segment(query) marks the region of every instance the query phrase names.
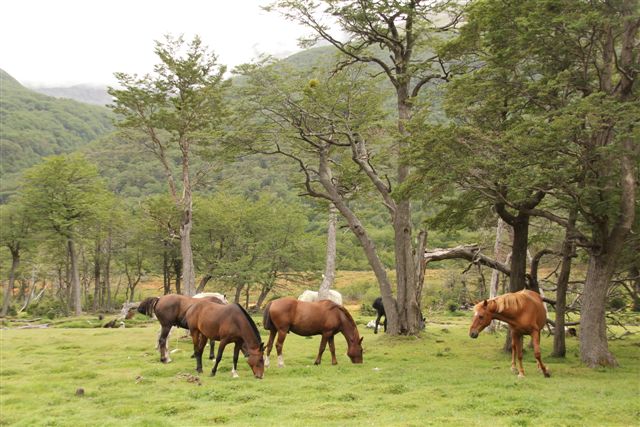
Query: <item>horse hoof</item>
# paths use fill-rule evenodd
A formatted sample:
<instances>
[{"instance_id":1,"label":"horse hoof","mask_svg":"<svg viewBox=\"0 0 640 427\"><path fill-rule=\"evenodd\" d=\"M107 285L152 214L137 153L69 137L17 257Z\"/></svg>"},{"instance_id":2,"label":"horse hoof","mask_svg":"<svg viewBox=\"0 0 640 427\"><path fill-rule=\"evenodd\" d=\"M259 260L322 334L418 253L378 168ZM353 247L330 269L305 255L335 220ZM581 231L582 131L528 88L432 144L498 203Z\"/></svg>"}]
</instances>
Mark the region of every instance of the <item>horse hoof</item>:
<instances>
[{"instance_id":1,"label":"horse hoof","mask_svg":"<svg viewBox=\"0 0 640 427\"><path fill-rule=\"evenodd\" d=\"M520 379L526 378L525 377L525 375L520 373L518 375L519 380Z\"/></svg>"},{"instance_id":2,"label":"horse hoof","mask_svg":"<svg viewBox=\"0 0 640 427\"><path fill-rule=\"evenodd\" d=\"M544 371L544 376L545 378L549 378L551 377L550 372L546 371L545 373Z\"/></svg>"}]
</instances>

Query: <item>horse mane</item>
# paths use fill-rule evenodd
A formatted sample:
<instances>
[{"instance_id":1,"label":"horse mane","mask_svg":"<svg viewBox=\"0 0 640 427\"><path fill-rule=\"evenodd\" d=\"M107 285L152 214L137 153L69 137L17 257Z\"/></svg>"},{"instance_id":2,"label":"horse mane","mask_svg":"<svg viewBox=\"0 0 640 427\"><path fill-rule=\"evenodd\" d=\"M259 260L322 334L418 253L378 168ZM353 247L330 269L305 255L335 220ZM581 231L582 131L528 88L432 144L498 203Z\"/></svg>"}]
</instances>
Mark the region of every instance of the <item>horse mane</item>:
<instances>
[{"instance_id":1,"label":"horse mane","mask_svg":"<svg viewBox=\"0 0 640 427\"><path fill-rule=\"evenodd\" d=\"M251 317L245 309L240 304L236 303L234 304L239 308L246 318L251 326L252 329L255 335L258 340L258 343L262 343L261 336L257 327L257 326Z\"/></svg>"},{"instance_id":2,"label":"horse mane","mask_svg":"<svg viewBox=\"0 0 640 427\"><path fill-rule=\"evenodd\" d=\"M335 309L336 308L343 312L348 319L355 325L355 322L352 316L348 310L345 307L334 303L334 306L330 308L333 309Z\"/></svg>"},{"instance_id":3,"label":"horse mane","mask_svg":"<svg viewBox=\"0 0 640 427\"><path fill-rule=\"evenodd\" d=\"M159 299L158 297L149 297L142 301L139 305L137 309L138 312L142 314L146 315L150 317L153 315L155 307Z\"/></svg>"},{"instance_id":4,"label":"horse mane","mask_svg":"<svg viewBox=\"0 0 640 427\"><path fill-rule=\"evenodd\" d=\"M526 295L521 292L511 293L504 294L493 299L496 303L496 313L502 313L503 311L512 309L517 310L521 309L522 306L526 297Z\"/></svg>"}]
</instances>

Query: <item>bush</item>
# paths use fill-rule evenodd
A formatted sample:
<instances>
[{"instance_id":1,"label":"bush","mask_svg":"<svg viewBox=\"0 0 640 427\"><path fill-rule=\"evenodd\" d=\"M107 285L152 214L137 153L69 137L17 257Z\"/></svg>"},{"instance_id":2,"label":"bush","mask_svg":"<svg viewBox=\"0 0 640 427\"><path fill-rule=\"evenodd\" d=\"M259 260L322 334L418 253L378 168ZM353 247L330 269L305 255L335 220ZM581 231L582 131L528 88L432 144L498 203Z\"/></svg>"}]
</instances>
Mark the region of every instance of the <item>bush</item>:
<instances>
[{"instance_id":1,"label":"bush","mask_svg":"<svg viewBox=\"0 0 640 427\"><path fill-rule=\"evenodd\" d=\"M39 302L28 307L27 311L31 316L40 317L45 317L49 319L53 319L59 317L64 317L69 315L68 307L59 301L52 299L45 299L39 301Z\"/></svg>"},{"instance_id":2,"label":"bush","mask_svg":"<svg viewBox=\"0 0 640 427\"><path fill-rule=\"evenodd\" d=\"M363 302L361 305L360 314L366 316L373 316L377 315L377 311L370 304Z\"/></svg>"}]
</instances>

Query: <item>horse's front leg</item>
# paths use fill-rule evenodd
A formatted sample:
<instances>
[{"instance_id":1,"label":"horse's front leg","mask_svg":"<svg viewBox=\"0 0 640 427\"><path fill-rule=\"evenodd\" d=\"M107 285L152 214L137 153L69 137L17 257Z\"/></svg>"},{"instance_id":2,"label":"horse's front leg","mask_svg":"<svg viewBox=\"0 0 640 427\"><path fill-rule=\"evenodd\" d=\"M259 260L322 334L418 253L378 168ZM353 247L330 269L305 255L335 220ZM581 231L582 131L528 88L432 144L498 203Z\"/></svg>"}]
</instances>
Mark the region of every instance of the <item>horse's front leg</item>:
<instances>
[{"instance_id":1,"label":"horse's front leg","mask_svg":"<svg viewBox=\"0 0 640 427\"><path fill-rule=\"evenodd\" d=\"M233 362L232 377L234 378L238 378L239 376L237 372L237 364L239 356L239 354L241 346L240 344L236 342L235 344L233 358Z\"/></svg>"},{"instance_id":2,"label":"horse's front leg","mask_svg":"<svg viewBox=\"0 0 640 427\"><path fill-rule=\"evenodd\" d=\"M207 341L206 337L197 330L190 331L194 348L194 356L196 360L196 370L199 374L203 372L202 365L202 357L203 351Z\"/></svg>"},{"instance_id":3,"label":"horse's front leg","mask_svg":"<svg viewBox=\"0 0 640 427\"><path fill-rule=\"evenodd\" d=\"M516 365L517 343L517 338L514 332L512 330L511 333L511 346L512 354L511 365L511 369L512 373L517 374L518 372Z\"/></svg>"},{"instance_id":4,"label":"horse's front leg","mask_svg":"<svg viewBox=\"0 0 640 427\"><path fill-rule=\"evenodd\" d=\"M210 347L209 360L213 360L215 357L215 339L211 338L210 341Z\"/></svg>"},{"instance_id":5,"label":"horse's front leg","mask_svg":"<svg viewBox=\"0 0 640 427\"><path fill-rule=\"evenodd\" d=\"M381 317L380 313L379 315L378 313L375 323L374 334L376 334L378 333L378 329Z\"/></svg>"},{"instance_id":6,"label":"horse's front leg","mask_svg":"<svg viewBox=\"0 0 640 427\"><path fill-rule=\"evenodd\" d=\"M335 335L333 335L328 338L328 342L332 358L332 365L337 365L338 362L337 361L335 352L335 348L334 339Z\"/></svg>"},{"instance_id":7,"label":"horse's front leg","mask_svg":"<svg viewBox=\"0 0 640 427\"><path fill-rule=\"evenodd\" d=\"M316 359L314 363L316 365L320 365L321 361L322 355L326 347L327 342L328 338L327 336L323 334L322 336L318 354Z\"/></svg>"},{"instance_id":8,"label":"horse's front leg","mask_svg":"<svg viewBox=\"0 0 640 427\"><path fill-rule=\"evenodd\" d=\"M518 372L519 372L518 376L519 378L523 378L525 377L525 373L523 367L523 339L522 335L521 335L516 338L516 345L518 360Z\"/></svg>"},{"instance_id":9,"label":"horse's front leg","mask_svg":"<svg viewBox=\"0 0 640 427\"><path fill-rule=\"evenodd\" d=\"M536 330L532 332L532 337L534 349L534 355L536 359L539 371L540 369L546 378L550 377L550 374L548 370L541 360L540 341L540 330Z\"/></svg>"},{"instance_id":10,"label":"horse's front leg","mask_svg":"<svg viewBox=\"0 0 640 427\"><path fill-rule=\"evenodd\" d=\"M169 356L169 352L167 342L169 334L171 330L171 326L164 326L163 324L158 341L158 345L160 353L160 359L162 363L168 363L172 361Z\"/></svg>"},{"instance_id":11,"label":"horse's front leg","mask_svg":"<svg viewBox=\"0 0 640 427\"><path fill-rule=\"evenodd\" d=\"M215 376L217 371L218 366L222 358L223 352L225 347L227 343L227 339L222 339L219 344L217 357L213 368L211 372L211 376Z\"/></svg>"}]
</instances>

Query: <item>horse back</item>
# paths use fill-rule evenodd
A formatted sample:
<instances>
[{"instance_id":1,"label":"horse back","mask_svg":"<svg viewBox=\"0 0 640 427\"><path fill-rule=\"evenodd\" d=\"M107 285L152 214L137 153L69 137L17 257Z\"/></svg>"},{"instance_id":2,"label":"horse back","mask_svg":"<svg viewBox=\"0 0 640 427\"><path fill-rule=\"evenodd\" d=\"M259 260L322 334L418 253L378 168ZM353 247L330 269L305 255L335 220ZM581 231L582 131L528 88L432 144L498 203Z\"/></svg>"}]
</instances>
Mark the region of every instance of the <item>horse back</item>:
<instances>
[{"instance_id":1,"label":"horse back","mask_svg":"<svg viewBox=\"0 0 640 427\"><path fill-rule=\"evenodd\" d=\"M287 297L272 301L269 310L270 321L276 329L291 331L299 335L307 336L320 334L329 330L339 330L341 321L339 306L331 301L325 300L314 302L306 302Z\"/></svg>"}]
</instances>

